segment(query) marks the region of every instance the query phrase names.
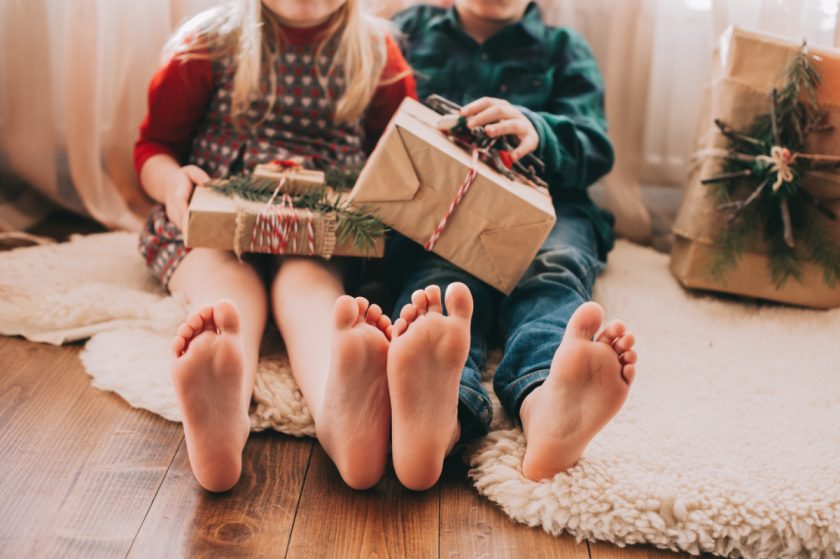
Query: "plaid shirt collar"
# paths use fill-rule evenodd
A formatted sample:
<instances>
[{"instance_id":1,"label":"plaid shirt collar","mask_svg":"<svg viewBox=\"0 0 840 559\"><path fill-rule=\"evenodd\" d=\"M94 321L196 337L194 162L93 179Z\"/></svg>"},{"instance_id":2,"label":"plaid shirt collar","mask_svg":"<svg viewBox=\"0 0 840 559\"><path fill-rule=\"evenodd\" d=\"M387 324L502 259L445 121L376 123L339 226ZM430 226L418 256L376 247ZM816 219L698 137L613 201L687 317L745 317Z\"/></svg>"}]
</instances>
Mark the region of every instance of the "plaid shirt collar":
<instances>
[{"instance_id":1,"label":"plaid shirt collar","mask_svg":"<svg viewBox=\"0 0 840 559\"><path fill-rule=\"evenodd\" d=\"M522 18L518 21L502 29L487 41L495 41L497 37L503 37L518 34L526 37L535 42L541 42L544 37L545 27L539 6L532 0L528 5ZM445 12L430 19L428 25L429 29L441 28L460 35L467 36L461 26L459 16L454 5Z\"/></svg>"}]
</instances>

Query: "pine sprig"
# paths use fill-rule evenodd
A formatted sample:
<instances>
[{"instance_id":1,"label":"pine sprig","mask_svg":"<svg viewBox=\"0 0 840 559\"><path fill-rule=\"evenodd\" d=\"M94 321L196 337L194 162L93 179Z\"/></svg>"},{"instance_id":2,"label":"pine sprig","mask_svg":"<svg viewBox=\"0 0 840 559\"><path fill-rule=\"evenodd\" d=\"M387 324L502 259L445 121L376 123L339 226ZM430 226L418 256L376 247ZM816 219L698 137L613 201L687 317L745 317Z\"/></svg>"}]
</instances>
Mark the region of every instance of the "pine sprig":
<instances>
[{"instance_id":1,"label":"pine sprig","mask_svg":"<svg viewBox=\"0 0 840 559\"><path fill-rule=\"evenodd\" d=\"M726 228L720 235L715 245L713 246L712 259L708 269L708 274L713 280L722 285L727 285L729 275L739 262L742 255L745 249L746 241L746 228L743 220L734 225Z\"/></svg>"},{"instance_id":2,"label":"pine sprig","mask_svg":"<svg viewBox=\"0 0 840 559\"><path fill-rule=\"evenodd\" d=\"M791 280L803 282L802 261L811 261L822 268L824 282L832 287L840 282L840 250L825 231L826 220L831 216L820 203L801 188L801 180L812 169L830 170L828 166L797 160L789 165L792 175L777 189L769 187L777 182L778 173L766 159L774 146L782 146L794 154L804 150L808 137L813 132L831 129L826 122L826 113L819 108L817 92L822 79L811 62L807 49L804 45L785 68L783 86L771 94L771 112L756 117L746 131L734 131L721 121L714 122L730 143L729 154L723 166L721 175L703 180L709 187L708 193L722 211L731 210L726 226L720 232L707 273L724 285L728 275L740 260L741 254L754 244L756 234L762 237L767 251L769 273L777 289L781 289Z\"/></svg>"},{"instance_id":3,"label":"pine sprig","mask_svg":"<svg viewBox=\"0 0 840 559\"><path fill-rule=\"evenodd\" d=\"M821 265L823 273L823 280L826 285L833 289L840 286L840 244L832 240L826 232L823 224L827 218L813 209L807 209L804 213L805 226L800 234L808 251L808 259L815 264Z\"/></svg>"},{"instance_id":4,"label":"pine sprig","mask_svg":"<svg viewBox=\"0 0 840 559\"><path fill-rule=\"evenodd\" d=\"M365 207L354 208L340 196L332 196L328 187L314 188L302 194L292 195L293 207L327 214L332 213L336 215L336 241L341 243L352 237L354 247L368 252L373 249L377 240L383 237L389 229ZM238 175L227 179L215 180L208 185L214 191L229 197L238 197L244 200L260 203L267 203L276 189L277 180ZM327 184L338 184L338 190L346 190L348 185L353 185L358 174L352 174L336 172L332 174L327 172Z\"/></svg>"}]
</instances>

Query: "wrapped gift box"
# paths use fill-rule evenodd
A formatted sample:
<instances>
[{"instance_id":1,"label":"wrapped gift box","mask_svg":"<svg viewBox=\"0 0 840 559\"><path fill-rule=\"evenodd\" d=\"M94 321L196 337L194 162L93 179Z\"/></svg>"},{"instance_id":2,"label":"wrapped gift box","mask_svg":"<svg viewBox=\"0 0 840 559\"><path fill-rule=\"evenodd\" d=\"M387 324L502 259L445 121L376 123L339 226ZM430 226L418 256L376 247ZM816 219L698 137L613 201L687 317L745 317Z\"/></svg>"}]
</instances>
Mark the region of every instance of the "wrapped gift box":
<instances>
[{"instance_id":1,"label":"wrapped gift box","mask_svg":"<svg viewBox=\"0 0 840 559\"><path fill-rule=\"evenodd\" d=\"M671 261L672 272L684 286L819 308L840 307L840 287L832 288L824 282L822 269L808 262L802 262L802 282L790 278L781 289L777 289L768 270L766 250L761 233L757 231L735 267L723 282L717 281L709 272L716 248L715 243L722 228L727 227L727 214L718 208L718 203L709 193L710 186L701 184L701 180L721 173L723 159L702 154L729 149L729 143L713 122L718 119L734 130L746 130L756 117L769 111L769 92L778 85L789 62L798 52L802 44L731 27L723 36L715 56L712 79L707 89L699 119L696 148L699 159L691 171L683 202L673 228L675 235ZM822 78L818 101L828 112L828 123L835 127L833 131L810 134L805 152L840 155L840 51L810 48L809 52L820 57L812 62ZM834 201L825 204L836 213L840 213L836 192L840 192L840 175L823 172L810 172L803 181L801 186L816 198ZM830 235L840 244L840 221L824 220Z\"/></svg>"},{"instance_id":2,"label":"wrapped gift box","mask_svg":"<svg viewBox=\"0 0 840 559\"><path fill-rule=\"evenodd\" d=\"M352 203L366 206L385 224L422 245L426 244L447 212L472 165L471 155L456 145L435 127L441 115L412 99L405 99L381 138L351 193ZM433 249L439 255L504 293L510 293L531 263L555 223L556 218L550 197L543 190L507 179L484 163L479 161L475 182L454 211Z\"/></svg>"},{"instance_id":3,"label":"wrapped gift box","mask_svg":"<svg viewBox=\"0 0 840 559\"><path fill-rule=\"evenodd\" d=\"M243 200L226 196L207 187L196 187L189 206L185 234L185 245L191 248L199 247L233 251L238 254L251 251L255 225L260 214L266 207L266 203ZM282 210L280 217L287 223L297 222L297 235L286 234L283 249L278 243L258 242L259 252L320 256L327 259L333 256L348 256L381 258L384 254L384 238L377 238L372 246L359 246L351 236L339 243L336 234L336 214L316 212L298 208L291 210Z\"/></svg>"}]
</instances>

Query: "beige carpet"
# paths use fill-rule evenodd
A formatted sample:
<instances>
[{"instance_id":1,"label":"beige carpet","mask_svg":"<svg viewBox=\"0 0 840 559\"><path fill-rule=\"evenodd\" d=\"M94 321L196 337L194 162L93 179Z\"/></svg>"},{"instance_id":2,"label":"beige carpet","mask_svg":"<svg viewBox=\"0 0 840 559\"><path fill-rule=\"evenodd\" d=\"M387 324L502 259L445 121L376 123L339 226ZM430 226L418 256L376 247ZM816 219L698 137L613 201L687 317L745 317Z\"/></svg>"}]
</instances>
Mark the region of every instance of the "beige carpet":
<instances>
[{"instance_id":1,"label":"beige carpet","mask_svg":"<svg viewBox=\"0 0 840 559\"><path fill-rule=\"evenodd\" d=\"M739 303L686 294L669 276L666 256L628 243L619 243L596 289L595 298L605 306L608 316L625 318L637 335L640 364L630 399L616 418L591 444L577 467L549 482L533 483L521 477L519 465L524 448L521 433L498 411L493 432L464 453L476 488L518 521L559 533L620 544L645 543L695 553L706 552L735 557L840 557L840 311L825 312ZM82 358L97 387L117 392L135 406L146 408L175 421L178 417L168 373L167 346L172 333L185 312L183 301L163 296L146 277L145 267L134 251L135 237L127 234L103 234L56 246L22 249L0 255L0 333L54 343L91 336ZM254 430L273 428L296 435L311 434L311 419L291 378L278 340L267 339L251 415Z\"/></svg>"}]
</instances>

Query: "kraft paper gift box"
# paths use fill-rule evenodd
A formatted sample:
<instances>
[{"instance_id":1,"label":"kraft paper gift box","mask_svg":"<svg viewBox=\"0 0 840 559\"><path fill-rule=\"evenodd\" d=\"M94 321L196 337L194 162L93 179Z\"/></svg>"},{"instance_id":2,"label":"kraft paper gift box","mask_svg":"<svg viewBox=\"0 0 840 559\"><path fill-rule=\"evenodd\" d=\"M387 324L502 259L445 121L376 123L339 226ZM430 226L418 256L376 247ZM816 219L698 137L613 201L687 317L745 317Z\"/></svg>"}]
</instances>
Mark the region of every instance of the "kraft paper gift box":
<instances>
[{"instance_id":1,"label":"kraft paper gift box","mask_svg":"<svg viewBox=\"0 0 840 559\"><path fill-rule=\"evenodd\" d=\"M265 202L255 202L228 197L207 187L200 186L195 188L188 210L185 244L190 248L200 247L234 251L238 254L250 251L253 231L258 217L265 207ZM288 237L284 254L313 255L328 258L332 256L347 256L381 258L384 254L384 238L377 238L372 247L356 246L352 236L339 243L336 234L336 214L311 211L299 208L293 210L298 224L296 237ZM276 247L266 246L256 252L280 253ZM308 228L310 222L312 226L314 246L310 247Z\"/></svg>"},{"instance_id":2,"label":"kraft paper gift box","mask_svg":"<svg viewBox=\"0 0 840 559\"><path fill-rule=\"evenodd\" d=\"M405 99L392 119L359 177L350 196L353 203L365 206L388 226L424 246L448 210L471 167L471 155L456 145L435 127L441 115L412 99ZM475 182L454 211L432 251L504 293L511 292L531 263L556 221L555 212L547 192L508 179L480 161Z\"/></svg>"},{"instance_id":3,"label":"kraft paper gift box","mask_svg":"<svg viewBox=\"0 0 840 559\"><path fill-rule=\"evenodd\" d=\"M770 276L763 238L757 233L724 284L716 280L708 273L714 255L716 238L726 223L727 214L719 210L717 201L709 193L709 187L700 181L720 173L723 160L715 157L700 157L691 170L683 202L673 227L674 239L670 269L684 286L812 307L825 308L840 306L840 287L831 287L824 282L822 269L809 262L802 262L802 283L790 277L783 288L777 289ZM801 43L731 27L723 36L712 67L713 77L707 89L699 117L696 146L697 154L716 149L728 149L728 142L713 123L718 118L734 130L746 130L756 117L769 111L769 94L774 87L778 87L784 71L792 57L800 50ZM809 136L805 152L840 155L840 50L809 48L809 52L821 58L811 62L822 77L822 84L818 91L820 105L828 111L828 122L836 128L831 132L814 133ZM840 213L840 175L813 171L802 181L802 187L817 199L834 200L825 204L836 213ZM836 243L840 243L840 221L826 221L824 226Z\"/></svg>"}]
</instances>

